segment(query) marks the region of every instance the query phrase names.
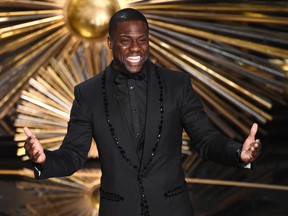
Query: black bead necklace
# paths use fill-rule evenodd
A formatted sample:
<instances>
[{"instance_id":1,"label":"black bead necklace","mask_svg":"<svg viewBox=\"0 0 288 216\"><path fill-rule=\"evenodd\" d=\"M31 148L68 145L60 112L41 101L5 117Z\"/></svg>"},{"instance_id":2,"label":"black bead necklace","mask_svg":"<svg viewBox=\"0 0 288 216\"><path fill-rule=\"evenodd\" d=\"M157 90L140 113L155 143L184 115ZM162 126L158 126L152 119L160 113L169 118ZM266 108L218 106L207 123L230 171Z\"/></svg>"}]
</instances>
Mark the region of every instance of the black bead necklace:
<instances>
[{"instance_id":1,"label":"black bead necklace","mask_svg":"<svg viewBox=\"0 0 288 216\"><path fill-rule=\"evenodd\" d=\"M127 155L126 152L120 144L119 140L116 133L115 129L110 119L110 116L108 108L108 103L106 87L106 70L105 70L102 76L102 80L101 84L103 100L105 116L106 116L106 121L110 130L113 140L119 151L128 164L139 172L140 172L140 167L139 167L134 163L131 160ZM155 74L157 78L160 91L159 97L160 115L160 122L159 122L157 138L153 148L149 159L147 163L144 167L143 169L146 170L151 163L155 155L160 142L164 119L163 90L163 85L161 81L160 76L158 69L158 68L155 64Z\"/></svg>"}]
</instances>

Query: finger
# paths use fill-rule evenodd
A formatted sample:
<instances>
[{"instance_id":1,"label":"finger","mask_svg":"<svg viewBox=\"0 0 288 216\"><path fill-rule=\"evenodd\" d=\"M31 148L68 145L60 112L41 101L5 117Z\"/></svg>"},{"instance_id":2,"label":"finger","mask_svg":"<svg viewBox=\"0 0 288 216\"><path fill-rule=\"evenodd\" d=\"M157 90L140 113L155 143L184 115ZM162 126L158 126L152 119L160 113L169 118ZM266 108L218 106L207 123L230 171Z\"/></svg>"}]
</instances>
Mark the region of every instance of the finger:
<instances>
[{"instance_id":1,"label":"finger","mask_svg":"<svg viewBox=\"0 0 288 216\"><path fill-rule=\"evenodd\" d=\"M34 162L36 162L38 158L39 157L37 153L36 154L32 154L28 157Z\"/></svg>"},{"instance_id":2,"label":"finger","mask_svg":"<svg viewBox=\"0 0 288 216\"><path fill-rule=\"evenodd\" d=\"M28 127L24 127L24 131L25 135L29 138L33 138L32 139L36 138L36 137L31 131Z\"/></svg>"},{"instance_id":3,"label":"finger","mask_svg":"<svg viewBox=\"0 0 288 216\"><path fill-rule=\"evenodd\" d=\"M254 123L251 128L249 136L250 139L254 140L257 132L258 130L258 124L256 123Z\"/></svg>"},{"instance_id":4,"label":"finger","mask_svg":"<svg viewBox=\"0 0 288 216\"><path fill-rule=\"evenodd\" d=\"M27 137L27 139L25 141L24 147L28 146L34 143L36 138L36 136L31 132L29 128L25 127L24 128L24 132Z\"/></svg>"},{"instance_id":5,"label":"finger","mask_svg":"<svg viewBox=\"0 0 288 216\"><path fill-rule=\"evenodd\" d=\"M252 150L252 155L255 160L260 154L261 152L261 143L255 143L255 146L253 152Z\"/></svg>"},{"instance_id":6,"label":"finger","mask_svg":"<svg viewBox=\"0 0 288 216\"><path fill-rule=\"evenodd\" d=\"M255 151L252 153L253 159L255 159L260 155L260 151Z\"/></svg>"},{"instance_id":7,"label":"finger","mask_svg":"<svg viewBox=\"0 0 288 216\"><path fill-rule=\"evenodd\" d=\"M40 150L36 150L34 151L33 152L32 156L33 160L37 161L36 160L39 158L40 154Z\"/></svg>"},{"instance_id":8,"label":"finger","mask_svg":"<svg viewBox=\"0 0 288 216\"><path fill-rule=\"evenodd\" d=\"M257 144L260 149L262 146L261 140L260 139L256 139L255 141Z\"/></svg>"},{"instance_id":9,"label":"finger","mask_svg":"<svg viewBox=\"0 0 288 216\"><path fill-rule=\"evenodd\" d=\"M25 143L24 147L25 149L26 154L29 155L33 154L33 153L37 148L37 146L33 140L33 138L29 143Z\"/></svg>"},{"instance_id":10,"label":"finger","mask_svg":"<svg viewBox=\"0 0 288 216\"><path fill-rule=\"evenodd\" d=\"M258 138L257 140L253 142L250 144L251 148L254 148L256 150L254 151L259 151L261 148L262 147L261 142Z\"/></svg>"},{"instance_id":11,"label":"finger","mask_svg":"<svg viewBox=\"0 0 288 216\"><path fill-rule=\"evenodd\" d=\"M24 147L27 151L28 150L31 148L32 148L32 146L35 142L35 138L36 138L33 134L32 137L29 137L25 140Z\"/></svg>"},{"instance_id":12,"label":"finger","mask_svg":"<svg viewBox=\"0 0 288 216\"><path fill-rule=\"evenodd\" d=\"M25 148L28 147L31 141L31 137L29 137L25 140L24 145Z\"/></svg>"},{"instance_id":13,"label":"finger","mask_svg":"<svg viewBox=\"0 0 288 216\"><path fill-rule=\"evenodd\" d=\"M28 129L30 128L24 127L24 131L25 135L29 138L30 137L32 137L33 133Z\"/></svg>"},{"instance_id":14,"label":"finger","mask_svg":"<svg viewBox=\"0 0 288 216\"><path fill-rule=\"evenodd\" d=\"M34 148L32 148L26 152L27 156L34 162L38 159L41 153L41 151L39 149L35 148L34 144L33 147Z\"/></svg>"},{"instance_id":15,"label":"finger","mask_svg":"<svg viewBox=\"0 0 288 216\"><path fill-rule=\"evenodd\" d=\"M25 150L25 151L27 155L32 152L34 148L35 148L31 142L27 143L26 142L24 146Z\"/></svg>"},{"instance_id":16,"label":"finger","mask_svg":"<svg viewBox=\"0 0 288 216\"><path fill-rule=\"evenodd\" d=\"M35 151L35 146L34 145L29 143L29 145L28 143L25 147L25 151L26 155L30 156L33 155L34 149Z\"/></svg>"}]
</instances>

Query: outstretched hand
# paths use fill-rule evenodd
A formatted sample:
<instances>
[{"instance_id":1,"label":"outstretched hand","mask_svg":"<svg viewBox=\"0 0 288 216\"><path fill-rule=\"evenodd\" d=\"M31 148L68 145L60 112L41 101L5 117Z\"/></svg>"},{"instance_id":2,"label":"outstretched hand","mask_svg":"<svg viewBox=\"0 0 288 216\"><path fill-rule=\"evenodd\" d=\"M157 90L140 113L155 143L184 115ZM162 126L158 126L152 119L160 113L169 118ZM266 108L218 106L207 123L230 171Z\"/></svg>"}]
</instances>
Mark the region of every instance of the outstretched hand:
<instances>
[{"instance_id":1,"label":"outstretched hand","mask_svg":"<svg viewBox=\"0 0 288 216\"><path fill-rule=\"evenodd\" d=\"M259 139L254 140L258 129L258 125L255 123L254 123L251 128L250 133L244 143L242 149L240 156L241 160L246 164L253 162L260 154L262 145Z\"/></svg>"},{"instance_id":2,"label":"outstretched hand","mask_svg":"<svg viewBox=\"0 0 288 216\"><path fill-rule=\"evenodd\" d=\"M32 162L38 164L43 165L46 159L46 154L45 156L44 150L42 146L34 134L26 127L24 127L24 132L27 137L27 138L24 145L26 155L30 158Z\"/></svg>"}]
</instances>

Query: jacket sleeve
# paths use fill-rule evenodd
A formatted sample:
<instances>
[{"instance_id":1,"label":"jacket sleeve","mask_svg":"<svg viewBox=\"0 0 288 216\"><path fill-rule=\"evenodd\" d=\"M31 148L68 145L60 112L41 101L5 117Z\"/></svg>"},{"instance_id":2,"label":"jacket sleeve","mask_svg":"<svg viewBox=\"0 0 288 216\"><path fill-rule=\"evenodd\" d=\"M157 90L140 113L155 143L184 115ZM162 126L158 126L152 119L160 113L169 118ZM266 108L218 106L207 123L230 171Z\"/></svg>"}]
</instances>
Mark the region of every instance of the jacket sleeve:
<instances>
[{"instance_id":1,"label":"jacket sleeve","mask_svg":"<svg viewBox=\"0 0 288 216\"><path fill-rule=\"evenodd\" d=\"M209 119L198 96L192 87L190 79L186 74L184 80L183 93L181 114L182 122L184 128L191 140L192 145L198 150L201 156L207 160L211 160L215 162L227 165L236 166L241 166L238 155L237 150L241 148L242 144L236 142L228 138L223 135L217 130Z\"/></svg>"},{"instance_id":2,"label":"jacket sleeve","mask_svg":"<svg viewBox=\"0 0 288 216\"><path fill-rule=\"evenodd\" d=\"M68 125L67 133L64 139L62 144L58 150L53 151L45 150L46 160L41 172L40 176L35 174L35 178L45 179L43 178L66 176L71 175L75 172L82 167L83 163L87 160L87 156L91 146L92 138L92 128L91 115L88 108L88 104L84 100L78 87L77 86L74 88L74 92L75 98L71 110L70 119Z\"/></svg>"}]
</instances>

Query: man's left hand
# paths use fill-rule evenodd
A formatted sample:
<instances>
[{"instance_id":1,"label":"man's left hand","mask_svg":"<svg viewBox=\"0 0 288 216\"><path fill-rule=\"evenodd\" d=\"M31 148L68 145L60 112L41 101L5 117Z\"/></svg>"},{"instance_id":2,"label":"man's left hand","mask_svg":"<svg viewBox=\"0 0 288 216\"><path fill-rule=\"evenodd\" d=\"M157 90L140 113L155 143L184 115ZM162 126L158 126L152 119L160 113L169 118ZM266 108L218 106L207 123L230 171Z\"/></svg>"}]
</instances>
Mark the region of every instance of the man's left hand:
<instances>
[{"instance_id":1,"label":"man's left hand","mask_svg":"<svg viewBox=\"0 0 288 216\"><path fill-rule=\"evenodd\" d=\"M254 123L251 128L249 136L248 136L243 145L242 150L240 156L241 160L246 164L253 162L260 154L262 145L259 139L254 140L258 129L258 125L255 123Z\"/></svg>"}]
</instances>

